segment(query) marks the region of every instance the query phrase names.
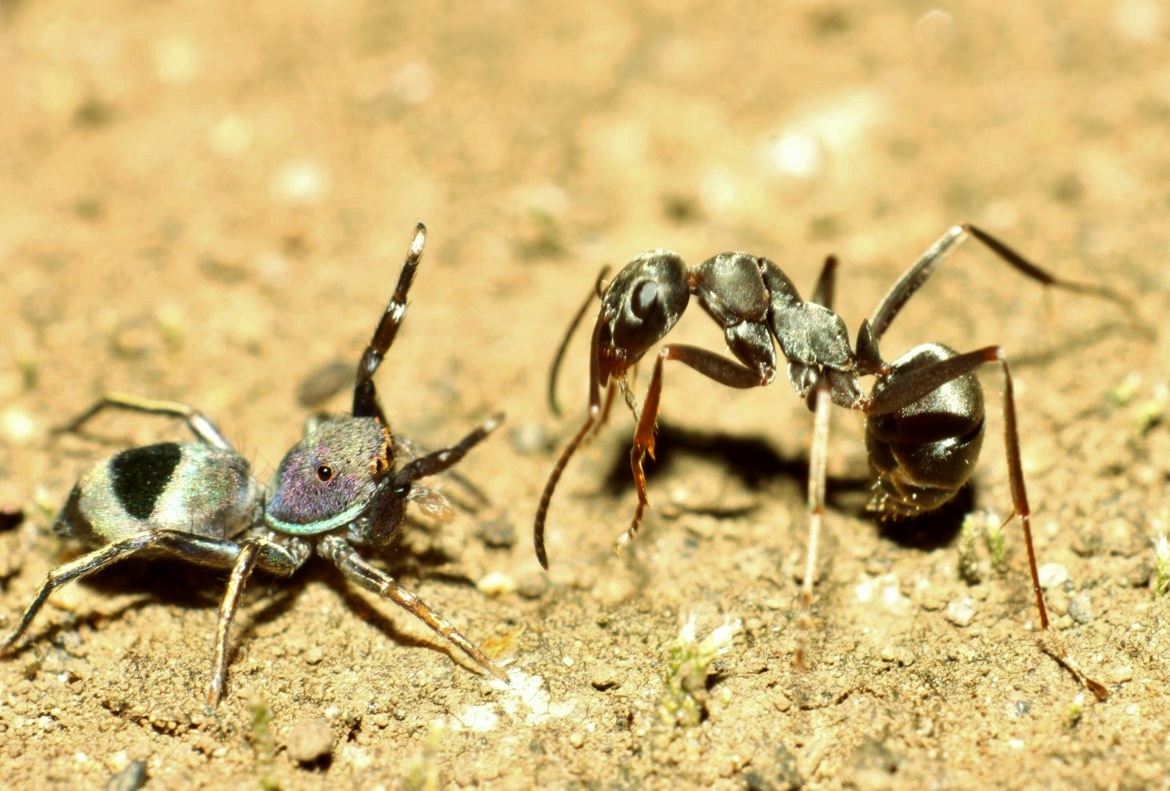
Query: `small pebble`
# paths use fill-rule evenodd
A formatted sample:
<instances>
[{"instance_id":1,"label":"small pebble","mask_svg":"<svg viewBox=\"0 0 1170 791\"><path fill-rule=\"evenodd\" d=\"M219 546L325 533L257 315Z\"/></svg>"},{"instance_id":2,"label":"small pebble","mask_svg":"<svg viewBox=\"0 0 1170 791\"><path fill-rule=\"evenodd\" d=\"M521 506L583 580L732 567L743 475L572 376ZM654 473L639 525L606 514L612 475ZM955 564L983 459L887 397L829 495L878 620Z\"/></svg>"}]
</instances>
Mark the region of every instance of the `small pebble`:
<instances>
[{"instance_id":1,"label":"small pebble","mask_svg":"<svg viewBox=\"0 0 1170 791\"><path fill-rule=\"evenodd\" d=\"M914 663L914 656L910 651L903 647L890 646L886 645L881 649L879 655L882 661L895 663L903 667L908 667Z\"/></svg>"},{"instance_id":2,"label":"small pebble","mask_svg":"<svg viewBox=\"0 0 1170 791\"><path fill-rule=\"evenodd\" d=\"M1153 564L1149 558L1145 557L1141 557L1134 562L1126 573L1125 579L1130 586L1136 588L1143 588L1148 586L1154 573L1154 569Z\"/></svg>"},{"instance_id":3,"label":"small pebble","mask_svg":"<svg viewBox=\"0 0 1170 791\"><path fill-rule=\"evenodd\" d=\"M479 524L476 534L487 547L495 549L509 549L515 546L517 540L515 527L513 523L504 516L484 521Z\"/></svg>"},{"instance_id":4,"label":"small pebble","mask_svg":"<svg viewBox=\"0 0 1170 791\"><path fill-rule=\"evenodd\" d=\"M491 596L498 596L514 592L517 587L514 579L510 576L501 572L495 571L484 575L477 583L477 588L486 595Z\"/></svg>"},{"instance_id":5,"label":"small pebble","mask_svg":"<svg viewBox=\"0 0 1170 791\"><path fill-rule=\"evenodd\" d=\"M106 791L137 791L145 785L148 779L146 760L135 760L126 765L123 769L111 776L105 785Z\"/></svg>"},{"instance_id":6,"label":"small pebble","mask_svg":"<svg viewBox=\"0 0 1170 791\"><path fill-rule=\"evenodd\" d=\"M945 613L946 619L957 626L962 627L968 626L974 618L975 612L973 598L967 597L963 599L950 602L947 606Z\"/></svg>"},{"instance_id":7,"label":"small pebble","mask_svg":"<svg viewBox=\"0 0 1170 791\"><path fill-rule=\"evenodd\" d=\"M1093 620L1093 616L1091 598L1087 592L1082 592L1073 597L1070 602L1068 612L1071 617L1078 623L1082 625L1088 624Z\"/></svg>"},{"instance_id":8,"label":"small pebble","mask_svg":"<svg viewBox=\"0 0 1170 791\"><path fill-rule=\"evenodd\" d=\"M946 606L947 602L945 598L938 592L931 590L927 590L922 593L920 602L920 606L925 610L931 612L942 610Z\"/></svg>"},{"instance_id":9,"label":"small pebble","mask_svg":"<svg viewBox=\"0 0 1170 791\"><path fill-rule=\"evenodd\" d=\"M1064 584L1069 578L1069 573L1067 569L1064 565L1057 563L1045 563L1039 566L1038 573L1039 582L1042 588L1047 590Z\"/></svg>"},{"instance_id":10,"label":"small pebble","mask_svg":"<svg viewBox=\"0 0 1170 791\"><path fill-rule=\"evenodd\" d=\"M330 725L324 720L319 718L300 722L294 726L289 735L286 746L289 754L294 760L300 763L313 763L329 756L332 750L334 738Z\"/></svg>"},{"instance_id":11,"label":"small pebble","mask_svg":"<svg viewBox=\"0 0 1170 791\"><path fill-rule=\"evenodd\" d=\"M534 573L526 575L520 579L517 585L517 593L523 598L529 600L535 600L544 596L548 589L549 583L547 576L541 573Z\"/></svg>"}]
</instances>

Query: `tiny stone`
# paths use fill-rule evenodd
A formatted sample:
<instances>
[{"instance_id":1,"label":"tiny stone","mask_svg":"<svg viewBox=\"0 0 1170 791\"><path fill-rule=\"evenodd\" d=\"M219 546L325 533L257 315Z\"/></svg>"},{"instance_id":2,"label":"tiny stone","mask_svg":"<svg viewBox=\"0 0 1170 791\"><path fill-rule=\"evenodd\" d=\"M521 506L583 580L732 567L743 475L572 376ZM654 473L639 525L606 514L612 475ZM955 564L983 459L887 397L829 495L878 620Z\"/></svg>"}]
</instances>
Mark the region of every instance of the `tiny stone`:
<instances>
[{"instance_id":1,"label":"tiny stone","mask_svg":"<svg viewBox=\"0 0 1170 791\"><path fill-rule=\"evenodd\" d=\"M1057 616L1062 616L1068 613L1070 603L1068 595L1061 589L1057 589L1048 593L1045 598L1050 612Z\"/></svg>"},{"instance_id":2,"label":"tiny stone","mask_svg":"<svg viewBox=\"0 0 1170 791\"><path fill-rule=\"evenodd\" d=\"M1093 616L1091 598L1087 592L1082 592L1071 599L1069 606L1069 615L1078 623L1082 625L1088 624L1093 620Z\"/></svg>"},{"instance_id":3,"label":"tiny stone","mask_svg":"<svg viewBox=\"0 0 1170 791\"><path fill-rule=\"evenodd\" d=\"M1135 561L1126 574L1126 581L1131 587L1138 588L1143 588L1149 585L1154 572L1153 563L1146 557L1142 557Z\"/></svg>"},{"instance_id":4,"label":"tiny stone","mask_svg":"<svg viewBox=\"0 0 1170 791\"><path fill-rule=\"evenodd\" d=\"M1114 518L1106 522L1102 530L1104 547L1111 555L1118 556L1131 557L1141 552L1144 546L1149 546L1143 541L1139 530L1133 522L1123 518Z\"/></svg>"},{"instance_id":5,"label":"tiny stone","mask_svg":"<svg viewBox=\"0 0 1170 791\"><path fill-rule=\"evenodd\" d=\"M148 779L146 760L136 760L129 763L119 771L111 776L104 787L109 791L137 791L145 785Z\"/></svg>"},{"instance_id":6,"label":"tiny stone","mask_svg":"<svg viewBox=\"0 0 1170 791\"><path fill-rule=\"evenodd\" d=\"M1069 576L1067 568L1061 564L1055 563L1045 563L1039 566L1038 573L1039 583L1043 589L1050 589L1062 585L1068 580Z\"/></svg>"},{"instance_id":7,"label":"tiny stone","mask_svg":"<svg viewBox=\"0 0 1170 791\"><path fill-rule=\"evenodd\" d=\"M912 665L914 661L914 657L911 652L902 647L892 646L884 646L880 651L879 655L882 660L886 662L896 663L900 666L905 667Z\"/></svg>"},{"instance_id":8,"label":"tiny stone","mask_svg":"<svg viewBox=\"0 0 1170 791\"><path fill-rule=\"evenodd\" d=\"M926 611L931 612L942 610L947 605L947 599L935 591L924 591L919 605Z\"/></svg>"},{"instance_id":9,"label":"tiny stone","mask_svg":"<svg viewBox=\"0 0 1170 791\"><path fill-rule=\"evenodd\" d=\"M491 596L498 596L514 592L517 587L514 579L510 576L501 572L494 571L486 574L477 582L477 588L486 595Z\"/></svg>"},{"instance_id":10,"label":"tiny stone","mask_svg":"<svg viewBox=\"0 0 1170 791\"><path fill-rule=\"evenodd\" d=\"M319 646L316 645L309 647L305 654L305 662L310 665L317 665L323 660L324 654L323 649Z\"/></svg>"},{"instance_id":11,"label":"tiny stone","mask_svg":"<svg viewBox=\"0 0 1170 791\"><path fill-rule=\"evenodd\" d=\"M953 601L948 604L946 609L945 616L947 620L959 627L965 627L969 625L973 619L975 614L974 604L971 597L965 597L964 599Z\"/></svg>"},{"instance_id":12,"label":"tiny stone","mask_svg":"<svg viewBox=\"0 0 1170 791\"><path fill-rule=\"evenodd\" d=\"M515 546L517 540L515 527L512 522L505 517L503 516L481 522L477 528L476 535L487 547L495 549L509 549Z\"/></svg>"},{"instance_id":13,"label":"tiny stone","mask_svg":"<svg viewBox=\"0 0 1170 791\"><path fill-rule=\"evenodd\" d=\"M523 599L534 600L541 598L547 591L549 583L547 577L543 574L535 573L526 575L518 581L516 591Z\"/></svg>"},{"instance_id":14,"label":"tiny stone","mask_svg":"<svg viewBox=\"0 0 1170 791\"><path fill-rule=\"evenodd\" d=\"M569 737L570 744L575 748L580 748L584 745L585 739L584 734L578 731L574 731Z\"/></svg>"},{"instance_id":15,"label":"tiny stone","mask_svg":"<svg viewBox=\"0 0 1170 791\"><path fill-rule=\"evenodd\" d=\"M286 745L290 757L300 763L313 763L330 755L334 739L332 729L326 721L320 718L300 722L292 728Z\"/></svg>"}]
</instances>

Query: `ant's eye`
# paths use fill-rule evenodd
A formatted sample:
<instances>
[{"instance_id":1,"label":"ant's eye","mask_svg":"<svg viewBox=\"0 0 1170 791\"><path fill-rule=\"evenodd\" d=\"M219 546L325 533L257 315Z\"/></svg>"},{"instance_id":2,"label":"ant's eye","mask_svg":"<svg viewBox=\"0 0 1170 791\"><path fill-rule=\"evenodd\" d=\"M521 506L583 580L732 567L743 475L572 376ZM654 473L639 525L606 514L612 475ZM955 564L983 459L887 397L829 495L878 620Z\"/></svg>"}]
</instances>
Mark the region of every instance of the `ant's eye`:
<instances>
[{"instance_id":1,"label":"ant's eye","mask_svg":"<svg viewBox=\"0 0 1170 791\"><path fill-rule=\"evenodd\" d=\"M326 482L332 479L334 472L333 468L325 463L317 467L316 472L317 476L322 482Z\"/></svg>"},{"instance_id":2,"label":"ant's eye","mask_svg":"<svg viewBox=\"0 0 1170 791\"><path fill-rule=\"evenodd\" d=\"M635 288L631 302L631 309L636 317L643 320L648 319L658 302L658 289L657 284L648 280L642 282Z\"/></svg>"}]
</instances>

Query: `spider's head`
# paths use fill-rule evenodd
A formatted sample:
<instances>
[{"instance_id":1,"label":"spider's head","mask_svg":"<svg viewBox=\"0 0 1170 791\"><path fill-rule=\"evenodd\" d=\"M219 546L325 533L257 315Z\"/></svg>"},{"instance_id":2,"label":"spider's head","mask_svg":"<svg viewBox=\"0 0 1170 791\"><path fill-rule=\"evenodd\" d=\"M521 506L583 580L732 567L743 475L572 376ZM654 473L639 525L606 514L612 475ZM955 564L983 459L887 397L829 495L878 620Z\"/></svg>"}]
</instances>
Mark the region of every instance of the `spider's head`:
<instances>
[{"instance_id":1,"label":"spider's head","mask_svg":"<svg viewBox=\"0 0 1170 791\"><path fill-rule=\"evenodd\" d=\"M392 472L394 461L390 432L376 419L346 417L324 422L287 453L278 469L274 483L275 490L269 499L265 511L265 522L270 529L286 535L318 535L346 526L367 512Z\"/></svg>"}]
</instances>

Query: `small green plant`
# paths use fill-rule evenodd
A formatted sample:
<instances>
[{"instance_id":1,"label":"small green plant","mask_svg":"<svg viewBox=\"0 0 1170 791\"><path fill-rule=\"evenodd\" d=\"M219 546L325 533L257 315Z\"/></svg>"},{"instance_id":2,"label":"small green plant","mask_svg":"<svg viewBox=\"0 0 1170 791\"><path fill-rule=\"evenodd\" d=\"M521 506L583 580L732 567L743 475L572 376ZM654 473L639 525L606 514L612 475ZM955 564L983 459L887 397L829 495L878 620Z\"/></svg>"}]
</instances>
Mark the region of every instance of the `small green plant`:
<instances>
[{"instance_id":1,"label":"small green plant","mask_svg":"<svg viewBox=\"0 0 1170 791\"><path fill-rule=\"evenodd\" d=\"M973 512L965 515L961 528L958 547L958 569L960 577L969 584L977 584L983 579L983 572L980 567L977 544L981 535L985 533L984 526L985 516L984 512Z\"/></svg>"},{"instance_id":2,"label":"small green plant","mask_svg":"<svg viewBox=\"0 0 1170 791\"><path fill-rule=\"evenodd\" d=\"M445 787L438 762L439 749L444 738L444 728L440 725L435 725L431 729L414 760L407 764L402 779L402 787L410 791L437 791Z\"/></svg>"},{"instance_id":3,"label":"small green plant","mask_svg":"<svg viewBox=\"0 0 1170 791\"><path fill-rule=\"evenodd\" d=\"M1074 698L1066 712L1065 719L1065 727L1070 730L1076 727L1080 722L1084 714L1085 708L1085 698L1084 693L1078 693Z\"/></svg>"},{"instance_id":4,"label":"small green plant","mask_svg":"<svg viewBox=\"0 0 1170 791\"><path fill-rule=\"evenodd\" d=\"M997 515L989 512L986 524L986 541L990 555L992 568L999 574L1003 574L1007 571L1006 552L1006 538L1004 529L1007 523L1000 520Z\"/></svg>"},{"instance_id":5,"label":"small green plant","mask_svg":"<svg viewBox=\"0 0 1170 791\"><path fill-rule=\"evenodd\" d=\"M271 728L272 711L264 700L258 697L249 704L252 721L251 735L260 787L265 791L277 791L280 785L274 774L275 760L275 743Z\"/></svg>"},{"instance_id":6,"label":"small green plant","mask_svg":"<svg viewBox=\"0 0 1170 791\"><path fill-rule=\"evenodd\" d=\"M1170 401L1170 388L1163 384L1154 388L1153 396L1139 403L1135 407L1133 415L1133 432L1135 436L1140 438L1165 421Z\"/></svg>"},{"instance_id":7,"label":"small green plant","mask_svg":"<svg viewBox=\"0 0 1170 791\"><path fill-rule=\"evenodd\" d=\"M664 724L686 728L697 726L706 714L707 684L711 662L719 655L728 650L735 636L742 628L742 622L737 619L726 621L700 641L696 639L696 618L691 615L684 624L676 641L669 651L665 677L665 689L660 707L660 716Z\"/></svg>"},{"instance_id":8,"label":"small green plant","mask_svg":"<svg viewBox=\"0 0 1170 791\"><path fill-rule=\"evenodd\" d=\"M982 538L989 554L992 569L999 574L1005 573L1007 568L1005 524L996 513L984 509L966 514L961 528L959 544L959 573L962 579L970 584L975 584L983 580L984 570L980 568L977 548L978 540Z\"/></svg>"}]
</instances>

